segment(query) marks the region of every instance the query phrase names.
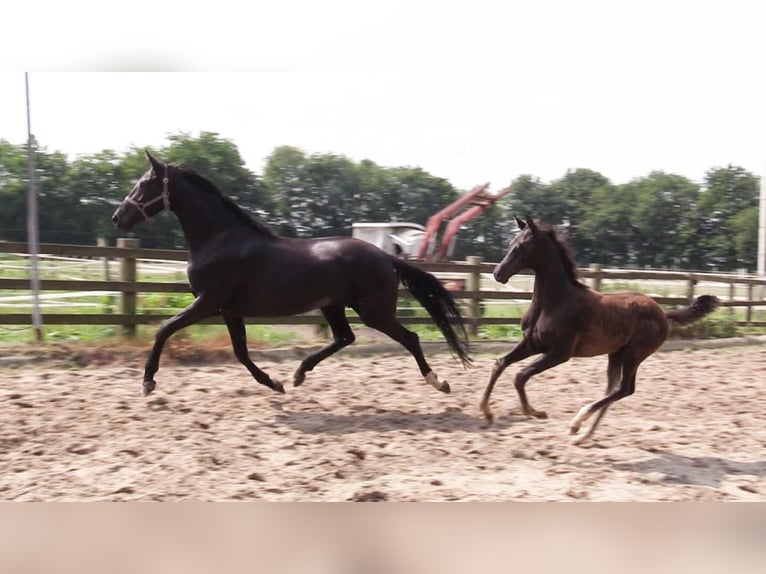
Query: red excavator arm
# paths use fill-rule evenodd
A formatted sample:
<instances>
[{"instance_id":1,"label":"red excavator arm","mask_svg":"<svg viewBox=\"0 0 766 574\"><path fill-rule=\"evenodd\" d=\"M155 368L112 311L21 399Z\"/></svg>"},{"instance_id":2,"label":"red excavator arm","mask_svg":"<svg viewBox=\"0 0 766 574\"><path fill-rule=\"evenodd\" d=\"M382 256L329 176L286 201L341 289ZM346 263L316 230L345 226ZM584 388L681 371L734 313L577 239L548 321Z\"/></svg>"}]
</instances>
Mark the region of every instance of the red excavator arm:
<instances>
[{"instance_id":1,"label":"red excavator arm","mask_svg":"<svg viewBox=\"0 0 766 574\"><path fill-rule=\"evenodd\" d=\"M450 217L460 209L480 197L489 186L489 182L485 184L474 188L468 193L430 217L427 222L425 233L418 254L418 260L425 260L428 247L432 237L438 230L443 220Z\"/></svg>"},{"instance_id":2,"label":"red excavator arm","mask_svg":"<svg viewBox=\"0 0 766 574\"><path fill-rule=\"evenodd\" d=\"M428 244L432 235L437 232L442 221L451 216L464 206L471 204L470 208L451 219L446 228L432 261L442 261L446 259L450 244L462 225L478 216L493 205L501 198L511 192L511 186L507 187L494 194L486 194L489 183L476 187L470 192L429 218L423 242L420 247L419 259L424 260Z\"/></svg>"}]
</instances>

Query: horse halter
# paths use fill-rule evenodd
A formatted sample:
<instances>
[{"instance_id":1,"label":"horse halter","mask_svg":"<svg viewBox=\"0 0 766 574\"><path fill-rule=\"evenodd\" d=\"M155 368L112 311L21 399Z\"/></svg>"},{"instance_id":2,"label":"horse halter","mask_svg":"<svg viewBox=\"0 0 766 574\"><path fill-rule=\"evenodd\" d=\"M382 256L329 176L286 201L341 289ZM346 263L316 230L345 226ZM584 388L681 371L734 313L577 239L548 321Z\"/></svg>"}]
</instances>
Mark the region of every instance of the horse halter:
<instances>
[{"instance_id":1,"label":"horse halter","mask_svg":"<svg viewBox=\"0 0 766 574\"><path fill-rule=\"evenodd\" d=\"M163 210L170 211L169 188L169 179L167 176L167 166L165 166L165 174L163 177L163 188L161 194L147 202L140 202L133 199L132 197L128 196L125 201L135 207L143 216L145 220L149 220L151 216L146 213L146 208L160 201L163 201Z\"/></svg>"}]
</instances>

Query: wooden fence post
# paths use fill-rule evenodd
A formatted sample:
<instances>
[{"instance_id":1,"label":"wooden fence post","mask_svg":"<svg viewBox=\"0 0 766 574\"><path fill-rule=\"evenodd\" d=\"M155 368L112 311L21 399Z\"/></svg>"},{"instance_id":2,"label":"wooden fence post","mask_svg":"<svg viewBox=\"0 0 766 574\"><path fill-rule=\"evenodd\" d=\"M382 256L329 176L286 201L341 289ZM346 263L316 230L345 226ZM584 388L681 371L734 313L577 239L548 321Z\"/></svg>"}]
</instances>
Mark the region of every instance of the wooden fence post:
<instances>
[{"instance_id":1,"label":"wooden fence post","mask_svg":"<svg viewBox=\"0 0 766 574\"><path fill-rule=\"evenodd\" d=\"M102 281L111 282L110 263L110 259L107 257L102 257ZM109 314L113 313L114 301L114 297L110 295L104 299L105 304L104 307L104 313ZM104 237L97 237L97 247L108 247L108 240Z\"/></svg>"},{"instance_id":2,"label":"wooden fence post","mask_svg":"<svg viewBox=\"0 0 766 574\"><path fill-rule=\"evenodd\" d=\"M697 281L693 274L688 274L687 285L687 291L686 295L690 305L694 300L695 288Z\"/></svg>"},{"instance_id":3,"label":"wooden fence post","mask_svg":"<svg viewBox=\"0 0 766 574\"><path fill-rule=\"evenodd\" d=\"M479 292L481 288L481 271L482 257L478 256L468 256L465 261L472 266L466 280L466 291L472 292L472 296L469 300L469 311L468 315L469 321L469 333L472 335L477 335L482 313L481 308L481 296Z\"/></svg>"},{"instance_id":4,"label":"wooden fence post","mask_svg":"<svg viewBox=\"0 0 766 574\"><path fill-rule=\"evenodd\" d=\"M137 306L137 291L125 289L121 294L120 309L120 313L131 317L135 320L123 326L123 334L130 337L135 337L137 330L137 326L135 321ZM120 279L122 282L133 283L137 280L136 261L136 257L122 257L120 267ZM139 247L139 239L131 238L117 238L117 248L131 249L135 249Z\"/></svg>"},{"instance_id":5,"label":"wooden fence post","mask_svg":"<svg viewBox=\"0 0 766 574\"><path fill-rule=\"evenodd\" d=\"M590 269L593 274L592 281L592 288L596 291L600 291L602 278L602 264L590 264Z\"/></svg>"}]
</instances>

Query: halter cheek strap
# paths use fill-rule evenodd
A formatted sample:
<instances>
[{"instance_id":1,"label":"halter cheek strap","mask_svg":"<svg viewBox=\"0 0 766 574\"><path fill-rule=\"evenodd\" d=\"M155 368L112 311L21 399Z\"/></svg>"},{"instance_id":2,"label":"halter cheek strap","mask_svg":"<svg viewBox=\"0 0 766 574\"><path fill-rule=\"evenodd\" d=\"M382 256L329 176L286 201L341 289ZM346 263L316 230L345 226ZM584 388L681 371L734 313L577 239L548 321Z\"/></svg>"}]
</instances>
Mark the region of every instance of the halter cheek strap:
<instances>
[{"instance_id":1,"label":"halter cheek strap","mask_svg":"<svg viewBox=\"0 0 766 574\"><path fill-rule=\"evenodd\" d=\"M167 176L167 167L165 167L165 174L163 178L163 188L161 194L147 202L139 202L130 197L126 198L126 202L134 206L143 216L147 220L149 220L151 216L147 214L146 209L155 203L162 201L164 210L168 211L170 210L169 189L169 179Z\"/></svg>"}]
</instances>

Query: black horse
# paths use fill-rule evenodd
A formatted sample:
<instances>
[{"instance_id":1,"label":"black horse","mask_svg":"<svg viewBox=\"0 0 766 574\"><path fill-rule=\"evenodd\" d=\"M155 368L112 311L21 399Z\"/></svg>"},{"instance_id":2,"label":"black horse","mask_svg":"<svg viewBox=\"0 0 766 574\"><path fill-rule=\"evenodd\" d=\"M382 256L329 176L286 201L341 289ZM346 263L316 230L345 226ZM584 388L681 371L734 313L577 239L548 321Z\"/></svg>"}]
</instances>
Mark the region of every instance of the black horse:
<instances>
[{"instance_id":1,"label":"black horse","mask_svg":"<svg viewBox=\"0 0 766 574\"><path fill-rule=\"evenodd\" d=\"M138 181L112 216L114 224L125 232L164 209L174 212L179 220L189 247L188 279L195 298L193 303L160 326L150 355L145 366L143 393L147 396L157 386L153 378L159 367L159 360L165 342L174 332L212 316L221 315L226 323L237 359L245 365L258 382L276 391L284 393L283 385L258 368L250 359L246 343L245 317L273 317L294 315L319 308L332 331L333 341L303 360L294 375L294 386L300 385L311 370L321 361L354 341L355 337L345 316L345 307L353 308L365 324L387 335L404 346L414 357L426 382L443 392L449 392L449 385L437 377L424 357L417 335L403 327L396 317L398 286L400 281L428 312L444 336L450 348L466 366L470 361L464 323L453 297L434 276L386 253L371 244L348 237L305 239L281 237L241 209L209 180L189 169L160 162L146 152L151 167Z\"/></svg>"}]
</instances>

